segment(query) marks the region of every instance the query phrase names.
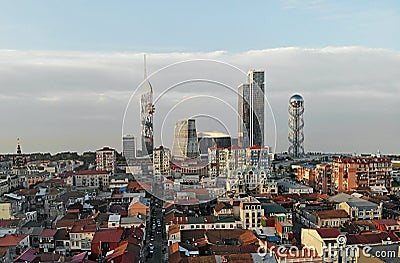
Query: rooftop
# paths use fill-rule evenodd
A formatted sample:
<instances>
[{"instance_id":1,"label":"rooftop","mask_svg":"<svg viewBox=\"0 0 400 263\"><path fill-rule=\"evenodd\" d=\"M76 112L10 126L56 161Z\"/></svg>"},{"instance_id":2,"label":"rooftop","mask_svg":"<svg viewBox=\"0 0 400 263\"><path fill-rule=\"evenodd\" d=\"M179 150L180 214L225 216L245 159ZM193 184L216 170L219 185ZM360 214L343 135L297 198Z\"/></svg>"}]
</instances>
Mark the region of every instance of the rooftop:
<instances>
[{"instance_id":1,"label":"rooftop","mask_svg":"<svg viewBox=\"0 0 400 263\"><path fill-rule=\"evenodd\" d=\"M349 216L345 210L340 210L340 209L338 210L328 210L320 211L316 212L317 216L322 219L339 218L349 218Z\"/></svg>"}]
</instances>

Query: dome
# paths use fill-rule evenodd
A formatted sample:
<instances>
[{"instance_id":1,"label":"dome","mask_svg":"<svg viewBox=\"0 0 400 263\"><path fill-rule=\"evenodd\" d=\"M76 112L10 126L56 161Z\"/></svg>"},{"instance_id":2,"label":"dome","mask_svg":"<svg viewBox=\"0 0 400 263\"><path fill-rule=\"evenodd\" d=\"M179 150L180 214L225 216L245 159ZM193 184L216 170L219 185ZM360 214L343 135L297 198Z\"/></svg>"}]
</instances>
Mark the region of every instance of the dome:
<instances>
[{"instance_id":1,"label":"dome","mask_svg":"<svg viewBox=\"0 0 400 263\"><path fill-rule=\"evenodd\" d=\"M292 103L293 102L303 102L304 100L302 96L298 94L295 94L291 96L289 101Z\"/></svg>"}]
</instances>

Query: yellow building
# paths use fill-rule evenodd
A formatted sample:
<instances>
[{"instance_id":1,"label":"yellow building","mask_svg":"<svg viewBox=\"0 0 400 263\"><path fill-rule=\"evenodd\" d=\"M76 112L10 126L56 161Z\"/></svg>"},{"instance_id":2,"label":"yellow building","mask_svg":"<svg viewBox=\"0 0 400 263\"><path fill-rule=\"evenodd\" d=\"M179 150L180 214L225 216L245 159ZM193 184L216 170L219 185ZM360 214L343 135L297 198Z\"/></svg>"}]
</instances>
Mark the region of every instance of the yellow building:
<instances>
[{"instance_id":1,"label":"yellow building","mask_svg":"<svg viewBox=\"0 0 400 263\"><path fill-rule=\"evenodd\" d=\"M0 203L0 219L14 219L12 212L12 207L11 203Z\"/></svg>"}]
</instances>

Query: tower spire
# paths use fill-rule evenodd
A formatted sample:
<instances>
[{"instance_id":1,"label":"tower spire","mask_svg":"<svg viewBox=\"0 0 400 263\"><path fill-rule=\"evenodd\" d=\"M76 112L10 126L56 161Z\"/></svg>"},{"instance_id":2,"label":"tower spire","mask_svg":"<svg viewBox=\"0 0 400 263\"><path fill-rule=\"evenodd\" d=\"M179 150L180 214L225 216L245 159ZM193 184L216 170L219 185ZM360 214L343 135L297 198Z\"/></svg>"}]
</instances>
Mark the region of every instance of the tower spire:
<instances>
[{"instance_id":1,"label":"tower spire","mask_svg":"<svg viewBox=\"0 0 400 263\"><path fill-rule=\"evenodd\" d=\"M21 154L22 153L20 144L20 140L21 139L17 138L17 154Z\"/></svg>"},{"instance_id":2,"label":"tower spire","mask_svg":"<svg viewBox=\"0 0 400 263\"><path fill-rule=\"evenodd\" d=\"M146 54L144 54L144 79L147 79L147 71L146 58Z\"/></svg>"}]
</instances>

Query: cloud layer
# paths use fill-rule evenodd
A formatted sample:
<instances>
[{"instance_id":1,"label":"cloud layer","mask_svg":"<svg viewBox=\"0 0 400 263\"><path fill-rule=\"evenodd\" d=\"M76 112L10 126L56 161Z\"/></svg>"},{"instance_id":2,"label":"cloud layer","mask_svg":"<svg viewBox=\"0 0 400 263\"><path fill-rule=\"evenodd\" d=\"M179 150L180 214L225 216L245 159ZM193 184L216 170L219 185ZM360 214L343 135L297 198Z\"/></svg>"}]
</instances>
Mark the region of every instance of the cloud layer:
<instances>
[{"instance_id":1,"label":"cloud layer","mask_svg":"<svg viewBox=\"0 0 400 263\"><path fill-rule=\"evenodd\" d=\"M220 51L205 53L170 53L148 54L148 72L152 73L172 63L192 59L214 59L229 63L245 71L252 69L264 69L266 73L266 91L276 118L278 139L277 151L287 150L287 101L292 93L301 93L305 99L305 149L311 151L373 152L379 149L387 153L400 153L399 129L400 78L397 73L400 66L400 51L359 47L330 47L314 49L291 47L234 53ZM56 152L66 150L80 151L93 150L106 145L121 149L121 130L124 111L130 96L143 79L143 53L103 53L0 50L0 108L2 120L0 144L0 152L14 152L17 137L21 137L24 152L47 151ZM213 71L199 67L183 68L153 82L156 97L161 92L160 87L187 78L193 78L198 74L207 70L209 77L236 87L238 83L245 81L245 77L234 70L221 73L217 68ZM172 105L182 97L197 94L200 87L194 87L179 91L170 97L166 96L159 108L160 112ZM236 95L232 92L217 92L211 94L236 106ZM173 129L165 130L166 138L172 138ZM237 125L230 119L228 125L234 131ZM211 112L220 111L216 105L208 107Z\"/></svg>"}]
</instances>

